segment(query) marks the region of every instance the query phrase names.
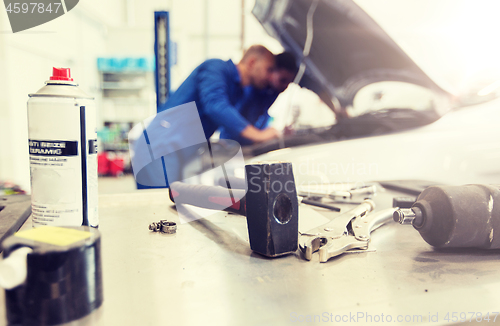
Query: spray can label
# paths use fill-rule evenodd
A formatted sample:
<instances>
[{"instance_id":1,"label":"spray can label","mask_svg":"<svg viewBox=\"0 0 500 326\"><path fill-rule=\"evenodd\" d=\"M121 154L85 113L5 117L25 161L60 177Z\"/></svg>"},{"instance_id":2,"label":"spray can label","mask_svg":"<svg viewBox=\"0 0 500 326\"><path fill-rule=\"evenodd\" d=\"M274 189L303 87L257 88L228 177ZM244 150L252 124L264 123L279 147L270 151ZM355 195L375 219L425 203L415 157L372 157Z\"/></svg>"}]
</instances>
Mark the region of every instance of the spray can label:
<instances>
[{"instance_id":1,"label":"spray can label","mask_svg":"<svg viewBox=\"0 0 500 326\"><path fill-rule=\"evenodd\" d=\"M29 149L31 177L33 226L49 225L58 226L98 226L97 195L97 151L96 114L93 100L87 97L73 84L55 84L49 83L36 94L31 94L28 103Z\"/></svg>"}]
</instances>

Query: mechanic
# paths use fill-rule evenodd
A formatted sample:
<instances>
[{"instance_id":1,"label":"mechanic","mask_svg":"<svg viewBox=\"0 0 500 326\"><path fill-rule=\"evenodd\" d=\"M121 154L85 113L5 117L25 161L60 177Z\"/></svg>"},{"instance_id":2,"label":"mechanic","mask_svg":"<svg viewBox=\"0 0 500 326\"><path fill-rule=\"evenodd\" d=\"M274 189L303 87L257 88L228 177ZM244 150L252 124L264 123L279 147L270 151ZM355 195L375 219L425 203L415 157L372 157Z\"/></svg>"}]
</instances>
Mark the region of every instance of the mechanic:
<instances>
[{"instance_id":1,"label":"mechanic","mask_svg":"<svg viewBox=\"0 0 500 326\"><path fill-rule=\"evenodd\" d=\"M245 52L240 62L236 66L231 60L225 61L218 59L208 59L196 68L170 97L167 102L158 109L159 112L183 104L195 101L200 117L206 138L209 139L218 128L223 127L230 132L252 142L263 142L278 137L278 131L273 128L266 128L262 130L256 128L239 113L241 105L246 102L247 98L253 95L244 89L250 87L257 90L262 90L267 87L274 64L274 56L268 49L260 45L253 45Z\"/></svg>"},{"instance_id":2,"label":"mechanic","mask_svg":"<svg viewBox=\"0 0 500 326\"><path fill-rule=\"evenodd\" d=\"M268 114L268 110L281 92L283 92L294 79L298 69L294 55L289 52L284 52L275 56L275 65L270 76L269 86L264 89L258 89L254 87L250 87L246 90L247 94L245 103L239 106L239 112L245 119L255 127L262 130L268 126L270 119ZM220 127L220 139L231 139L239 142L242 146L254 143L249 139L243 137L229 128Z\"/></svg>"}]
</instances>

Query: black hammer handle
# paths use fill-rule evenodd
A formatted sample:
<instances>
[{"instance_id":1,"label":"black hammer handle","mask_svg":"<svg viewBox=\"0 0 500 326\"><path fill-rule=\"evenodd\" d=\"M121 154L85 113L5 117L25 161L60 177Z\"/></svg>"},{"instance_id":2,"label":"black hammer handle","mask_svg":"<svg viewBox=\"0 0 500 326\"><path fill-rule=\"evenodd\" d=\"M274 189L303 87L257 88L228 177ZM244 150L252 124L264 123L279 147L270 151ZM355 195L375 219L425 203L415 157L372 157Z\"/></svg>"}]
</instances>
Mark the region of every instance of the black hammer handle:
<instances>
[{"instance_id":1,"label":"black hammer handle","mask_svg":"<svg viewBox=\"0 0 500 326\"><path fill-rule=\"evenodd\" d=\"M178 203L187 204L203 208L229 211L246 216L246 212L245 191L240 189L229 189L219 186L195 185L187 184L180 182L175 182L170 185L169 192L170 199L174 202Z\"/></svg>"}]
</instances>

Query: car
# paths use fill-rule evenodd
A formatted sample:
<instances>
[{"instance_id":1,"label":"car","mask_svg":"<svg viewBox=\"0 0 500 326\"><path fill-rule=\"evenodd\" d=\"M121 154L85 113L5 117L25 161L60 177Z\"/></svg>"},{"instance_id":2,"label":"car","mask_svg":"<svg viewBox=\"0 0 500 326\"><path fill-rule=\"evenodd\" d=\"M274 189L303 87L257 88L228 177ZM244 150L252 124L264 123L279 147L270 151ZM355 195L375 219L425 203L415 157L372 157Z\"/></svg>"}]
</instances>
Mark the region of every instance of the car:
<instances>
[{"instance_id":1,"label":"car","mask_svg":"<svg viewBox=\"0 0 500 326\"><path fill-rule=\"evenodd\" d=\"M280 40L286 50L294 52L305 69L300 84L314 91L322 98L330 99L351 112L351 118L341 120L329 128L316 132L310 130L270 143L253 146L245 152L248 160L280 160L293 162L297 185L306 185L339 183L348 185L378 180L432 180L438 183L453 184L476 183L500 183L500 131L497 125L500 118L499 101L495 92L500 83L487 80L459 94L430 78L375 21L355 1L257 0L253 12L269 34ZM312 35L312 42L307 38Z\"/></svg>"},{"instance_id":2,"label":"car","mask_svg":"<svg viewBox=\"0 0 500 326\"><path fill-rule=\"evenodd\" d=\"M500 120L500 98L492 101L452 111L431 124L410 130L394 133L363 138L345 140L322 144L280 149L252 158L252 161L272 160L289 161L293 164L297 185L310 185L325 183L362 183L367 181L412 179L417 180L432 180L438 183L449 184L483 183L488 184L500 184L500 130L497 125Z\"/></svg>"},{"instance_id":3,"label":"car","mask_svg":"<svg viewBox=\"0 0 500 326\"><path fill-rule=\"evenodd\" d=\"M293 53L299 59L301 68L296 79L300 81L300 85L313 91L333 110L337 113L337 123L328 127L298 129L295 133L278 140L252 146L245 149L245 156L255 156L278 148L382 134L421 126L435 121L447 111L453 98L452 94L434 82L364 10L353 1L289 1L285 0L275 1L258 0L255 4L253 11L255 16L270 35L278 39L286 50ZM312 105L305 109L307 115L315 114ZM347 111L349 118L341 119Z\"/></svg>"}]
</instances>

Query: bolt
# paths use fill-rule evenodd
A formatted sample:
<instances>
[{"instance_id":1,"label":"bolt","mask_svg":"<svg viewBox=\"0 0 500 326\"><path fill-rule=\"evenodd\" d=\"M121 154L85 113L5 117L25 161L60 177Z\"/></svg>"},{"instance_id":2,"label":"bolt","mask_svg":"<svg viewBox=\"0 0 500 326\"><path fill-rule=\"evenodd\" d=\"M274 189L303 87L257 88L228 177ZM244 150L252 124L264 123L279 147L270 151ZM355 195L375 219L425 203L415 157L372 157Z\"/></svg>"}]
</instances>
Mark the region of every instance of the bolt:
<instances>
[{"instance_id":1,"label":"bolt","mask_svg":"<svg viewBox=\"0 0 500 326\"><path fill-rule=\"evenodd\" d=\"M411 209L399 209L394 212L393 217L394 221L399 223L403 225L409 225L413 224L414 219L415 221L416 216L415 212Z\"/></svg>"},{"instance_id":2,"label":"bolt","mask_svg":"<svg viewBox=\"0 0 500 326\"><path fill-rule=\"evenodd\" d=\"M149 225L149 230L154 231L152 232L157 232L157 223L154 222Z\"/></svg>"}]
</instances>

